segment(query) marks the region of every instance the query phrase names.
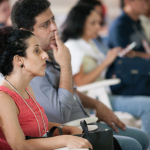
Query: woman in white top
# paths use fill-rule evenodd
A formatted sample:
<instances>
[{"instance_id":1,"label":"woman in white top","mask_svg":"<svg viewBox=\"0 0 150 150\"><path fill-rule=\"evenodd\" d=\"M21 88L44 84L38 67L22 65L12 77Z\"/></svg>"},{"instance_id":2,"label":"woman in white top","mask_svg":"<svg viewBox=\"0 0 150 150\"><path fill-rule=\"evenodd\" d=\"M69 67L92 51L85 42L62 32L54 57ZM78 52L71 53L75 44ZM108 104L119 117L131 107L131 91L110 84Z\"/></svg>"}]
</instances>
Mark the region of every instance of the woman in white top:
<instances>
[{"instance_id":1,"label":"woman in white top","mask_svg":"<svg viewBox=\"0 0 150 150\"><path fill-rule=\"evenodd\" d=\"M61 37L66 46L69 48L72 58L72 69L74 77L75 84L78 86L84 85L95 81L100 79L100 76L104 77L106 68L114 61L117 56L119 51L121 51L120 47L115 48L109 51L106 57L105 56L105 55L98 50L96 46L92 40L98 36L98 32L100 28L100 24L101 20L99 14L95 11L94 10L90 11L88 7L84 7L84 6L81 5L72 10L63 26L62 37ZM82 9L83 10L78 10L78 9Z\"/></svg>"}]
</instances>

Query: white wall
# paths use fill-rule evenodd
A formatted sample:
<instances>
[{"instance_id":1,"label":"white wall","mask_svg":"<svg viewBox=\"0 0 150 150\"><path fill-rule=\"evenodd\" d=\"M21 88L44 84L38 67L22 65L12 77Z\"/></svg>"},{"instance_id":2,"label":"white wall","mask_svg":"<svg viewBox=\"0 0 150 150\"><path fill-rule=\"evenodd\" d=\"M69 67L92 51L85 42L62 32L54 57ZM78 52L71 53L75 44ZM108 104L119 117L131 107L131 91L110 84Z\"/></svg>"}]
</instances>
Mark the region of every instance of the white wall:
<instances>
[{"instance_id":1,"label":"white wall","mask_svg":"<svg viewBox=\"0 0 150 150\"><path fill-rule=\"evenodd\" d=\"M63 19L64 20L66 15L69 11L76 3L79 0L50 0L51 4L51 8L53 12L56 17L56 24L57 22L59 28L60 25L62 21L63 23ZM105 4L107 8L108 14L108 23L112 23L110 22L115 19L120 13L119 2L121 0L103 0L103 1ZM16 0L10 0L11 4L12 6Z\"/></svg>"}]
</instances>

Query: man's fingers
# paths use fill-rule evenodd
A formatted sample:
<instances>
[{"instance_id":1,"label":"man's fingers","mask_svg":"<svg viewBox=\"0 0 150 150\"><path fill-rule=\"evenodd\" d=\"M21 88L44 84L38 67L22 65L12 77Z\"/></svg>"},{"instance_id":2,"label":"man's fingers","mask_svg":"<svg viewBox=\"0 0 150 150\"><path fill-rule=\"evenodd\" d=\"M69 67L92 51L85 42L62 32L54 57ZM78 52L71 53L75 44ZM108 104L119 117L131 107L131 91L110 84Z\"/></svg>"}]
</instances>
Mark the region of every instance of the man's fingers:
<instances>
[{"instance_id":1,"label":"man's fingers","mask_svg":"<svg viewBox=\"0 0 150 150\"><path fill-rule=\"evenodd\" d=\"M115 126L116 125L123 130L126 130L126 125L117 118L114 122Z\"/></svg>"},{"instance_id":2,"label":"man's fingers","mask_svg":"<svg viewBox=\"0 0 150 150\"><path fill-rule=\"evenodd\" d=\"M50 46L53 50L54 53L56 53L57 49L58 48L54 45L50 45Z\"/></svg>"},{"instance_id":3,"label":"man's fingers","mask_svg":"<svg viewBox=\"0 0 150 150\"><path fill-rule=\"evenodd\" d=\"M116 127L113 122L112 122L108 124L117 134L119 132L117 128Z\"/></svg>"},{"instance_id":4,"label":"man's fingers","mask_svg":"<svg viewBox=\"0 0 150 150\"><path fill-rule=\"evenodd\" d=\"M60 46L62 43L58 35L57 31L55 31L55 38L57 46Z\"/></svg>"}]
</instances>

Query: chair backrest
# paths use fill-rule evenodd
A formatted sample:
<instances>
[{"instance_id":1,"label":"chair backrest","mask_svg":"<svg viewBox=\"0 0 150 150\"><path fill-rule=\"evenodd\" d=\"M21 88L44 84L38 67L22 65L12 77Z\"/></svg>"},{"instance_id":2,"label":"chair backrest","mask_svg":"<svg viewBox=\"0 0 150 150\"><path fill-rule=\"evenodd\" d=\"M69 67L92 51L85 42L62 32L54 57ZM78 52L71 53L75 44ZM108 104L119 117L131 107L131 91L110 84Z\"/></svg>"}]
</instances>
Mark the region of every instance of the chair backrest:
<instances>
[{"instance_id":1,"label":"chair backrest","mask_svg":"<svg viewBox=\"0 0 150 150\"><path fill-rule=\"evenodd\" d=\"M102 86L103 87L100 87L96 89L92 89L87 91L87 95L93 98L97 99L107 106L109 108L112 110L112 109L109 99L106 89L106 88Z\"/></svg>"}]
</instances>

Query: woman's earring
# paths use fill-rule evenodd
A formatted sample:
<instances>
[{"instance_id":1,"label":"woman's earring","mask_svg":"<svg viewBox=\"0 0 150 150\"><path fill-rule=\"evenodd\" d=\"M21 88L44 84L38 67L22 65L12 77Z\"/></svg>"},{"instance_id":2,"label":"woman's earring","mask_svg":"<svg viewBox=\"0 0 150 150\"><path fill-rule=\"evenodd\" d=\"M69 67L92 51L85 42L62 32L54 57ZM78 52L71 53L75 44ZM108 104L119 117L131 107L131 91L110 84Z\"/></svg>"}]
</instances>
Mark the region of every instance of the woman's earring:
<instances>
[{"instance_id":1,"label":"woman's earring","mask_svg":"<svg viewBox=\"0 0 150 150\"><path fill-rule=\"evenodd\" d=\"M21 68L23 68L24 67L22 63Z\"/></svg>"}]
</instances>

